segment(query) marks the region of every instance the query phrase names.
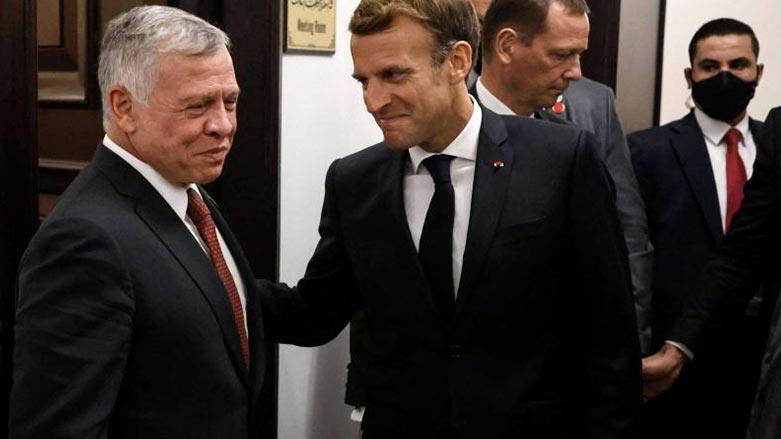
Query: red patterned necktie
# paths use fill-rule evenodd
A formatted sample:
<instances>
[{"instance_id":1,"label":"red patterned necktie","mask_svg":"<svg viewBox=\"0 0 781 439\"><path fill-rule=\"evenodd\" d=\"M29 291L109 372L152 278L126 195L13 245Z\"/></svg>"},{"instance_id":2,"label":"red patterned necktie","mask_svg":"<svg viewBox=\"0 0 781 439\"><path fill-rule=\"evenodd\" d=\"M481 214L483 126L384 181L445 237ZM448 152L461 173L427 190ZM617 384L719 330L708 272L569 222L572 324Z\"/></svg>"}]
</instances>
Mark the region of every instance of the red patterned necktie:
<instances>
[{"instance_id":1,"label":"red patterned necktie","mask_svg":"<svg viewBox=\"0 0 781 439\"><path fill-rule=\"evenodd\" d=\"M736 128L730 128L724 137L724 141L727 145L726 164L727 190L727 201L725 227L725 233L729 231L732 218L734 214L740 206L744 195L743 190L746 179L746 170L738 151L741 134Z\"/></svg>"},{"instance_id":2,"label":"red patterned necktie","mask_svg":"<svg viewBox=\"0 0 781 439\"><path fill-rule=\"evenodd\" d=\"M192 189L187 189L188 201L187 214L194 223L199 233L204 240L209 250L211 260L227 292L232 307L236 328L239 335L243 358L248 371L249 369L249 347L242 306L237 288L222 253L217 236L215 224L208 208L200 196Z\"/></svg>"}]
</instances>

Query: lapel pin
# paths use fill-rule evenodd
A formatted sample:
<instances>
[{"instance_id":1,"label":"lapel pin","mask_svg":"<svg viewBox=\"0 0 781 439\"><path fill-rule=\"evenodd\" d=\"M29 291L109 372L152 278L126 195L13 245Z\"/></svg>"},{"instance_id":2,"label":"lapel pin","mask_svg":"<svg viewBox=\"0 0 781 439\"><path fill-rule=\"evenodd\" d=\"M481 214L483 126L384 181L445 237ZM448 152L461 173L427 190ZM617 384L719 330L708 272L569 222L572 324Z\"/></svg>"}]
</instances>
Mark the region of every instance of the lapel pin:
<instances>
[{"instance_id":1,"label":"lapel pin","mask_svg":"<svg viewBox=\"0 0 781 439\"><path fill-rule=\"evenodd\" d=\"M498 160L493 162L493 167L498 169L499 168L503 168L505 164L504 163L504 162Z\"/></svg>"},{"instance_id":2,"label":"lapel pin","mask_svg":"<svg viewBox=\"0 0 781 439\"><path fill-rule=\"evenodd\" d=\"M566 109L566 107L563 101L563 95L559 95L557 98L556 102L552 107L552 111L555 113L559 114L563 113Z\"/></svg>"}]
</instances>

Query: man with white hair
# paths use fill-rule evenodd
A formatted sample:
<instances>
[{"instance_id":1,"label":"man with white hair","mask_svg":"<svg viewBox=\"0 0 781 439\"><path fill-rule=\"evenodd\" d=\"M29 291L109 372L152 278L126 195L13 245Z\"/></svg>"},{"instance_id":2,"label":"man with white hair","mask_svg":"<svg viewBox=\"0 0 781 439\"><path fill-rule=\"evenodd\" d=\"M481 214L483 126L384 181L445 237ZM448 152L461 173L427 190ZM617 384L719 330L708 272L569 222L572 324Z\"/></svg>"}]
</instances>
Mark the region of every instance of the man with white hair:
<instances>
[{"instance_id":1,"label":"man with white hair","mask_svg":"<svg viewBox=\"0 0 781 439\"><path fill-rule=\"evenodd\" d=\"M14 369L9 428L11 438L248 438L256 436L258 401L265 365L265 345L259 304L255 298L253 277L240 247L211 200L199 186L219 177L236 130L236 115L239 92L229 51L230 41L224 32L196 17L172 7L138 7L115 18L106 28L98 67L106 134L92 161L65 192L32 241L23 258L19 271Z\"/></svg>"}]
</instances>

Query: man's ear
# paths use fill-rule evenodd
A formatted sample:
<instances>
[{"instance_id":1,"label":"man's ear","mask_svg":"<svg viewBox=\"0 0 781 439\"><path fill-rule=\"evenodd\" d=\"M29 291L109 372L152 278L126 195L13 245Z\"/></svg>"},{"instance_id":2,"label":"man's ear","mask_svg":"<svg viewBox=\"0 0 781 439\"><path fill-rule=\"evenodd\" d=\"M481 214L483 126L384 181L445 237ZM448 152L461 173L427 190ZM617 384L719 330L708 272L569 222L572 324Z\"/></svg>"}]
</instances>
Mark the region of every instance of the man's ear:
<instances>
[{"instance_id":1,"label":"man's ear","mask_svg":"<svg viewBox=\"0 0 781 439\"><path fill-rule=\"evenodd\" d=\"M122 131L127 134L135 132L137 124L136 106L141 104L134 100L132 95L125 87L116 85L109 88L107 95L108 109L113 117L113 123Z\"/></svg>"},{"instance_id":2,"label":"man's ear","mask_svg":"<svg viewBox=\"0 0 781 439\"><path fill-rule=\"evenodd\" d=\"M473 52L471 45L464 41L457 41L450 50L449 59L451 67L451 78L453 83L463 82L470 72L472 67Z\"/></svg>"},{"instance_id":3,"label":"man's ear","mask_svg":"<svg viewBox=\"0 0 781 439\"><path fill-rule=\"evenodd\" d=\"M761 79L764 71L764 64L757 64L757 82L758 84Z\"/></svg>"},{"instance_id":4,"label":"man's ear","mask_svg":"<svg viewBox=\"0 0 781 439\"><path fill-rule=\"evenodd\" d=\"M516 43L520 43L520 36L518 32L511 28L502 28L497 34L494 40L493 50L494 48L494 54L498 60L504 64L510 64L512 60L512 56Z\"/></svg>"},{"instance_id":5,"label":"man's ear","mask_svg":"<svg viewBox=\"0 0 781 439\"><path fill-rule=\"evenodd\" d=\"M684 69L684 75L688 86L688 90L692 88L693 79L692 81L692 68L688 67Z\"/></svg>"}]
</instances>

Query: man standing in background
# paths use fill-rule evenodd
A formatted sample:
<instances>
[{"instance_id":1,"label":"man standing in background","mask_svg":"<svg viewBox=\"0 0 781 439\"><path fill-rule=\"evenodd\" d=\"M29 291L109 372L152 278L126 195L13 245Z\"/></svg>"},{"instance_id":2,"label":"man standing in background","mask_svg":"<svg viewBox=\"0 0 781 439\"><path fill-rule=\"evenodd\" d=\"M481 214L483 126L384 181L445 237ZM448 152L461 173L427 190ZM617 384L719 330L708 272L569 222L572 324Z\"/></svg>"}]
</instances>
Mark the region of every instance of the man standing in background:
<instances>
[{"instance_id":1,"label":"man standing in background","mask_svg":"<svg viewBox=\"0 0 781 439\"><path fill-rule=\"evenodd\" d=\"M675 351L675 346L667 344L671 329L708 260L731 227L733 216L743 200L743 184L752 176L762 124L748 117L746 108L762 75L763 66L758 64L759 42L750 26L734 19L722 18L705 23L692 37L689 47L690 66L684 72L695 106L686 117L663 126L631 134L629 141L637 177L646 204L652 242L656 252L653 307L653 350ZM777 280L768 282L743 313L736 313L719 332L718 350L713 346L696 349L696 357L681 379L671 391L648 402L645 407L644 438L740 437L744 434L758 377L771 306L762 303L762 299L773 300L779 288ZM676 344L681 349L686 350L686 345ZM726 345L731 354L724 355Z\"/></svg>"},{"instance_id":2,"label":"man standing in background","mask_svg":"<svg viewBox=\"0 0 781 439\"><path fill-rule=\"evenodd\" d=\"M485 13L482 44L483 61L482 74L470 91L484 107L503 115L531 116L556 122L569 122L596 135L598 154L605 164L615 185L618 212L628 250L639 333L643 352L650 352L651 327L650 316L652 261L652 248L649 243L645 210L638 188L624 134L616 113L613 92L606 86L582 77L580 66L580 55L587 49L589 32L588 7L585 0L493 0ZM473 0L478 11L480 3Z\"/></svg>"}]
</instances>

